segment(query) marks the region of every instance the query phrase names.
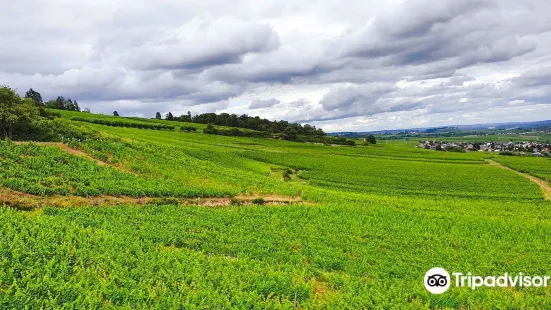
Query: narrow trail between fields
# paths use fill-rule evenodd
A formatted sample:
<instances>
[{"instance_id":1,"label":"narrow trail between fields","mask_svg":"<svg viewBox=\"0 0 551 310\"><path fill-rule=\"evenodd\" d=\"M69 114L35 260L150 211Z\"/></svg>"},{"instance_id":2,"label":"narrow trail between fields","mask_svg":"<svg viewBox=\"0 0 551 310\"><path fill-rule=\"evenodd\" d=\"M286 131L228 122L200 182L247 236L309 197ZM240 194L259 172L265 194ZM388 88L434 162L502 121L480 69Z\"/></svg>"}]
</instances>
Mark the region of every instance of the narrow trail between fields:
<instances>
[{"instance_id":1,"label":"narrow trail between fields","mask_svg":"<svg viewBox=\"0 0 551 310\"><path fill-rule=\"evenodd\" d=\"M66 144L59 142L32 142L32 143L37 145L56 146L60 148L64 151L71 154L82 157L95 162L99 165L104 166L108 164L104 162L95 158L84 152L83 151L71 148ZM20 145L24 144L28 144L31 142L13 142L16 144Z\"/></svg>"},{"instance_id":2,"label":"narrow trail between fields","mask_svg":"<svg viewBox=\"0 0 551 310\"><path fill-rule=\"evenodd\" d=\"M494 166L495 166L502 169L511 171L523 177L540 186L541 189L543 190L545 199L550 200L551 202L551 185L545 181L536 177L513 169L503 165L495 161L491 160L486 160L489 165Z\"/></svg>"},{"instance_id":3,"label":"narrow trail between fields","mask_svg":"<svg viewBox=\"0 0 551 310\"><path fill-rule=\"evenodd\" d=\"M81 150L72 148L66 144L59 142L32 142L34 144L39 145L52 146L56 146L67 153L77 156L85 158L96 163L101 166L109 166L122 171L136 175L137 174L130 170L119 164L116 165L107 163L96 158L88 154ZM29 142L13 142L20 145L25 144L31 143Z\"/></svg>"},{"instance_id":4,"label":"narrow trail between fields","mask_svg":"<svg viewBox=\"0 0 551 310\"><path fill-rule=\"evenodd\" d=\"M20 192L4 187L0 187L0 206L6 206L22 210L32 210L36 208L46 207L60 207L64 208L73 207L96 206L103 206L110 207L124 205L172 205L193 206L216 207L243 206L261 205L272 206L281 206L293 204L310 205L315 205L315 203L305 201L298 197L291 197L270 195L262 196L249 196L241 195L234 198L229 197L215 198L217 197L194 198L190 197L186 198L166 197L145 197L137 198L125 196L118 196L120 197L106 195L85 197L79 196L63 196L59 195L47 196L41 196Z\"/></svg>"}]
</instances>

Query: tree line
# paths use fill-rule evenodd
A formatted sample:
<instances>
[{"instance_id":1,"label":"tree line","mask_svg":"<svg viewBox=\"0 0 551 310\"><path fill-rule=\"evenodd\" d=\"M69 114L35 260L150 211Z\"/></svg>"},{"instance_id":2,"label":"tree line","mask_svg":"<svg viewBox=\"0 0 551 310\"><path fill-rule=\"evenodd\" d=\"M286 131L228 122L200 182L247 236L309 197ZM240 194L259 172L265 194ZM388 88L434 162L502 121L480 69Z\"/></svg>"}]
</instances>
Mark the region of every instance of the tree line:
<instances>
[{"instance_id":1,"label":"tree line","mask_svg":"<svg viewBox=\"0 0 551 310\"><path fill-rule=\"evenodd\" d=\"M97 132L77 125L61 118L60 113L50 112L45 109L47 107L42 101L40 94L31 89L27 92L26 96L22 98L14 89L6 86L0 86L0 138L8 138L12 140L54 141L58 141L64 138L76 138L78 139L97 136Z\"/></svg>"},{"instance_id":2,"label":"tree line","mask_svg":"<svg viewBox=\"0 0 551 310\"><path fill-rule=\"evenodd\" d=\"M235 114L221 113L222 114L211 113L197 114L199 115L192 116L191 112L176 117L170 112L165 115L165 120L174 121L207 124L230 127L234 127L266 132L270 134L275 134L284 133L286 129L291 128L296 131L296 135L305 136L325 136L326 134L321 128L317 128L308 124L303 125L296 123L291 123L287 121L271 121L267 119L263 119L257 116L249 116L245 114L239 116ZM161 113L157 111L155 118L158 119L162 119Z\"/></svg>"},{"instance_id":3,"label":"tree line","mask_svg":"<svg viewBox=\"0 0 551 310\"><path fill-rule=\"evenodd\" d=\"M264 132L254 131L244 131L234 127L233 128L225 129L221 129L215 128L212 124L208 124L206 128L204 130L203 128L203 133L208 134L220 135L227 136L231 136L254 137L269 137L268 133Z\"/></svg>"},{"instance_id":4,"label":"tree line","mask_svg":"<svg viewBox=\"0 0 551 310\"><path fill-rule=\"evenodd\" d=\"M12 140L57 141L64 137L69 138L79 138L98 134L75 123L62 119L60 113L50 112L45 108L75 111L81 111L77 101L60 96L47 102L43 101L41 94L31 88L26 93L24 98L20 97L14 89L4 86L0 90L0 138L8 138ZM192 116L190 112L175 118L170 112L165 116L166 120L205 124L209 126L202 132L209 134L232 136L263 137L281 138L290 141L332 144L355 145L354 141L340 137L327 136L323 130L307 124L303 125L284 121L272 121L246 115L206 113ZM77 120L84 122L90 122L113 126L135 127L162 130L174 130L173 126L154 124L135 124L131 122L120 122L108 120L91 120L82 118ZM182 126L181 131L195 132L196 128L188 126ZM213 125L234 127L229 129L214 128ZM155 118L162 119L158 111ZM245 131L237 128L244 128L252 131ZM114 116L119 116L118 112L114 111ZM84 112L90 112L86 108Z\"/></svg>"},{"instance_id":5,"label":"tree line","mask_svg":"<svg viewBox=\"0 0 551 310\"><path fill-rule=\"evenodd\" d=\"M30 88L26 93L25 98L31 99L35 105L44 107L46 108L63 110L74 111L80 112L81 110L76 100L73 101L72 99L63 97L64 96L58 96L55 100L51 100L44 102L40 93Z\"/></svg>"}]
</instances>

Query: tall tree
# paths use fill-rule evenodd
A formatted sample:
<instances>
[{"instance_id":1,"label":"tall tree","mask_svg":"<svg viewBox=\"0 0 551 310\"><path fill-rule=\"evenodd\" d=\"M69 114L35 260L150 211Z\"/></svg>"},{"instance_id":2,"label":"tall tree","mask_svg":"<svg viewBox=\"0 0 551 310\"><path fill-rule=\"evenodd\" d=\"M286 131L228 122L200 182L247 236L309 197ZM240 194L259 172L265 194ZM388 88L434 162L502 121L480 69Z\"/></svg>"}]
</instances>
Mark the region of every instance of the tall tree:
<instances>
[{"instance_id":1,"label":"tall tree","mask_svg":"<svg viewBox=\"0 0 551 310\"><path fill-rule=\"evenodd\" d=\"M170 111L166 116L166 118L164 119L169 120L174 120L174 117Z\"/></svg>"},{"instance_id":2,"label":"tall tree","mask_svg":"<svg viewBox=\"0 0 551 310\"><path fill-rule=\"evenodd\" d=\"M69 110L70 111L75 111L76 109L72 100L72 98L71 100L70 98L66 100L65 109Z\"/></svg>"},{"instance_id":3,"label":"tall tree","mask_svg":"<svg viewBox=\"0 0 551 310\"><path fill-rule=\"evenodd\" d=\"M77 101L75 99L74 104L74 111L80 112L81 111Z\"/></svg>"},{"instance_id":4,"label":"tall tree","mask_svg":"<svg viewBox=\"0 0 551 310\"><path fill-rule=\"evenodd\" d=\"M62 96L58 96L55 100L51 100L45 103L46 108L74 111L80 112L80 108L77 101L73 101L72 99L66 99L66 98Z\"/></svg>"},{"instance_id":5,"label":"tall tree","mask_svg":"<svg viewBox=\"0 0 551 310\"><path fill-rule=\"evenodd\" d=\"M32 99L35 104L39 106L43 106L44 104L42 97L40 93L35 91L31 88L26 92L25 98L28 98Z\"/></svg>"},{"instance_id":6,"label":"tall tree","mask_svg":"<svg viewBox=\"0 0 551 310\"><path fill-rule=\"evenodd\" d=\"M35 120L40 118L40 111L31 98L22 99L13 89L5 86L0 87L0 126L2 129L2 136L11 139L13 138L14 130L16 126L30 123Z\"/></svg>"},{"instance_id":7,"label":"tall tree","mask_svg":"<svg viewBox=\"0 0 551 310\"><path fill-rule=\"evenodd\" d=\"M116 117L120 116L118 112L116 111L114 111L113 114L113 116L117 116Z\"/></svg>"},{"instance_id":8,"label":"tall tree","mask_svg":"<svg viewBox=\"0 0 551 310\"><path fill-rule=\"evenodd\" d=\"M156 114L155 118L160 120L161 118L162 120L162 117L160 112L156 112Z\"/></svg>"},{"instance_id":9,"label":"tall tree","mask_svg":"<svg viewBox=\"0 0 551 310\"><path fill-rule=\"evenodd\" d=\"M67 105L67 103L66 99L62 96L58 96L55 101L55 106L59 109L65 110Z\"/></svg>"}]
</instances>

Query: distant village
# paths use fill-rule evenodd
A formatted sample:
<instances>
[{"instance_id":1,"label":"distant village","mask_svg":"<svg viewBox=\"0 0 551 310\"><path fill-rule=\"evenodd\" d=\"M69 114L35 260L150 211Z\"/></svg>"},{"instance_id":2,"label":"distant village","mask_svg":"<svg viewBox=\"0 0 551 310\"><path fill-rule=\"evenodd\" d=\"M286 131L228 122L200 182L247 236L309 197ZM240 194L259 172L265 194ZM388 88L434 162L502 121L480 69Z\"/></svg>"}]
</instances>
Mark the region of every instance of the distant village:
<instances>
[{"instance_id":1,"label":"distant village","mask_svg":"<svg viewBox=\"0 0 551 310\"><path fill-rule=\"evenodd\" d=\"M464 152L471 152L475 151L482 152L496 152L502 155L519 156L527 156L546 157L551 158L551 143L533 142L485 142L481 143L463 142L424 141L419 141L418 147L421 148L439 151Z\"/></svg>"}]
</instances>

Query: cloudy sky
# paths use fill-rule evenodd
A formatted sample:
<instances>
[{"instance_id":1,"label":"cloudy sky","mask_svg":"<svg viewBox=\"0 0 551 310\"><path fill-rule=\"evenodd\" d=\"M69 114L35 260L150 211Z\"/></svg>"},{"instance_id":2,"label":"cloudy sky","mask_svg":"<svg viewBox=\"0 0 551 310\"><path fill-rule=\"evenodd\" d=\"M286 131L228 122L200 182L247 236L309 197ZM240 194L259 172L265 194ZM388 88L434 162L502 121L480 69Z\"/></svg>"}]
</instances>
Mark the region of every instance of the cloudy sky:
<instances>
[{"instance_id":1,"label":"cloudy sky","mask_svg":"<svg viewBox=\"0 0 551 310\"><path fill-rule=\"evenodd\" d=\"M0 85L8 85L23 93L31 87L42 93L44 99L52 99L59 95L75 99L94 113L110 113L116 109L121 115L153 117L157 111L179 115L184 113L225 112L310 123L331 131L356 131L496 122L543 120L551 118L551 5L548 0L368 0L360 1L326 0L229 1L215 0L188 1L184 0L19 0L6 2L0 12Z\"/></svg>"}]
</instances>

